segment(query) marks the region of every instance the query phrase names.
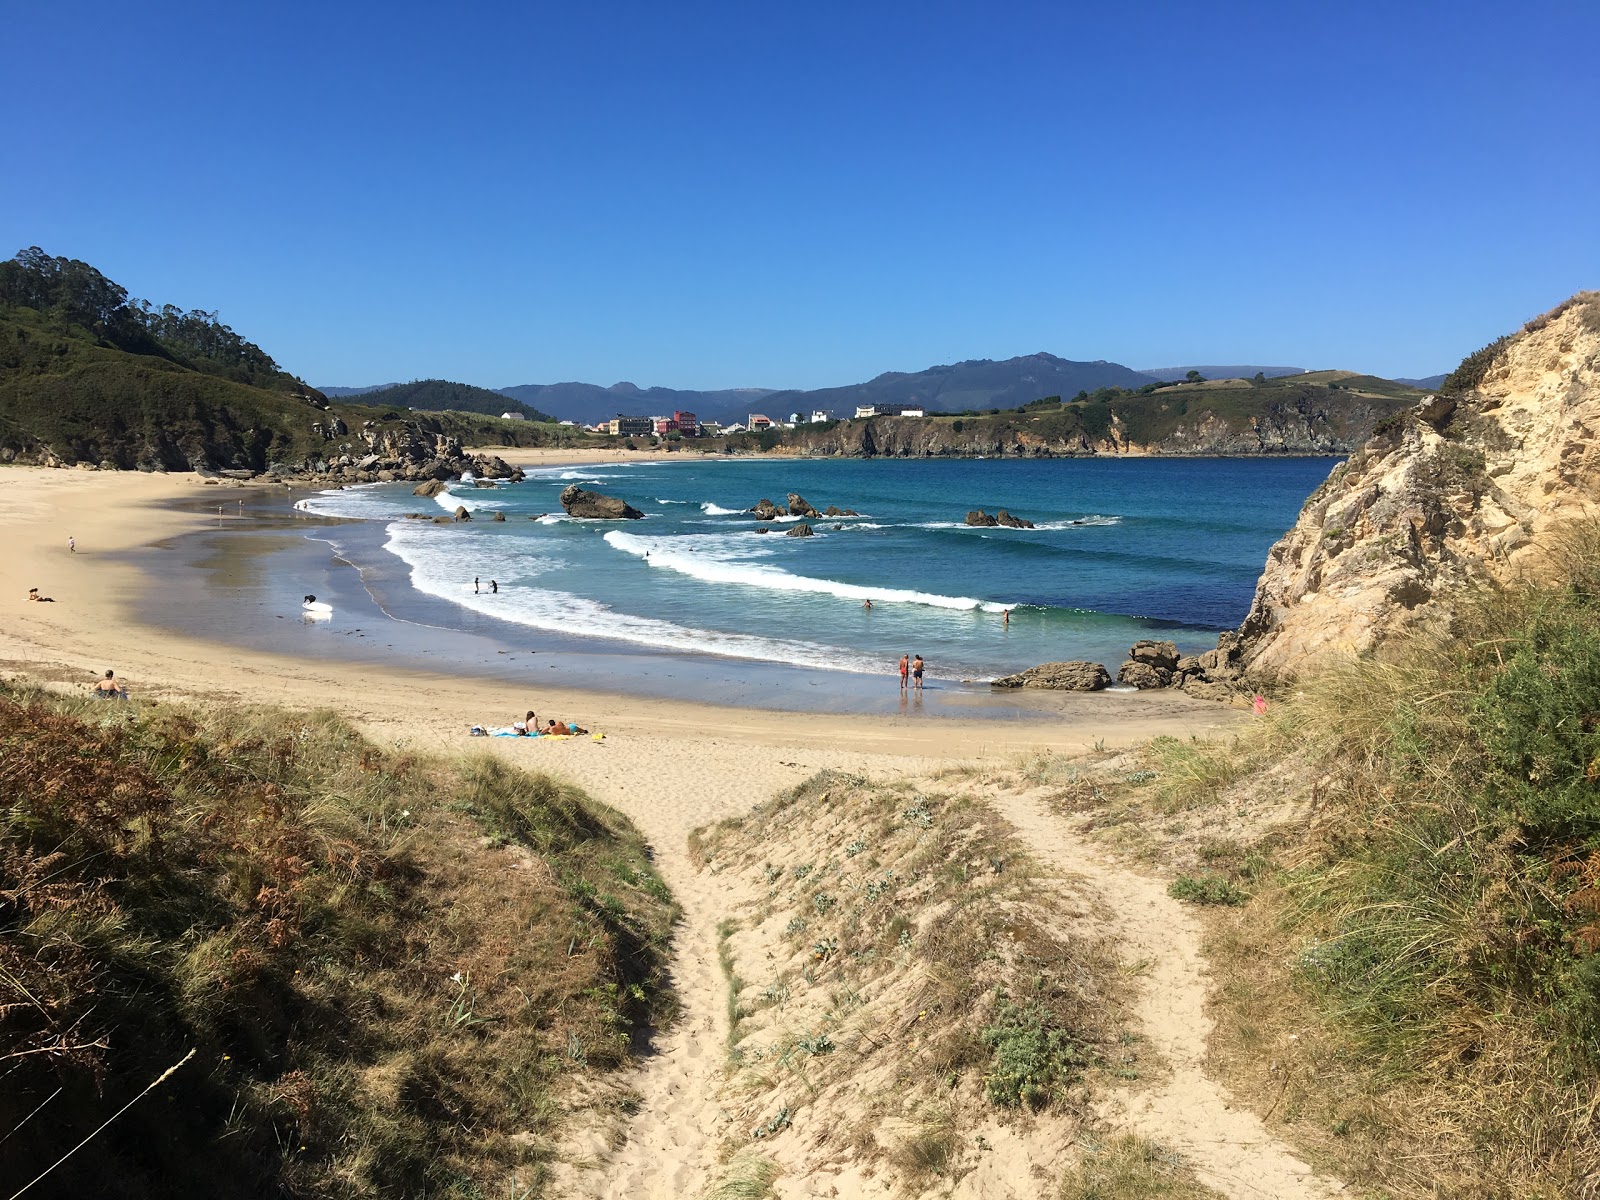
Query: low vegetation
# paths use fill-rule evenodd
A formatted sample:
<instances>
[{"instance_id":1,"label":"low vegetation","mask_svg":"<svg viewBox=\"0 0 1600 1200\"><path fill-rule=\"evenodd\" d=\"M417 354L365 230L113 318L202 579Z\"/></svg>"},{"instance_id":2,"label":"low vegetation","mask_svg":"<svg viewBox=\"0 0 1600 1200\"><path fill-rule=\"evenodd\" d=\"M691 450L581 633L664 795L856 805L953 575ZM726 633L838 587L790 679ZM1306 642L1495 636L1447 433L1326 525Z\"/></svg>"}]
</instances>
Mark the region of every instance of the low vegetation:
<instances>
[{"instance_id":1,"label":"low vegetation","mask_svg":"<svg viewBox=\"0 0 1600 1200\"><path fill-rule=\"evenodd\" d=\"M1106 841L1177 871L1171 894L1211 907L1213 971L1220 989L1212 1064L1250 1105L1356 1189L1400 1197L1588 1197L1600 1172L1600 531L1576 529L1552 558L1550 575L1464 605L1451 633L1305 679L1238 740L1213 745L1159 741L1135 757L1103 755L1099 764L1035 763L1035 781L1057 785L1057 804Z\"/></svg>"},{"instance_id":2,"label":"low vegetation","mask_svg":"<svg viewBox=\"0 0 1600 1200\"><path fill-rule=\"evenodd\" d=\"M706 870L729 876L729 894L747 896L720 929L729 1005L731 1089L750 1136L726 1147L731 1159L756 1139L790 1172L802 1172L848 1144L854 1163L883 1165L912 1190L958 1176L988 1151L980 1130L1021 1110L1069 1115L1083 1112L1086 1079L1113 1053L1128 1057L1115 1027L1115 1003L1122 998L1113 952L1098 925L1063 915L1077 905L1034 871L1023 846L981 799L941 783L881 782L824 772L745 817L702 832L695 841Z\"/></svg>"},{"instance_id":3,"label":"low vegetation","mask_svg":"<svg viewBox=\"0 0 1600 1200\"><path fill-rule=\"evenodd\" d=\"M376 747L329 713L86 703L9 686L0 691L0 1177L18 1186L49 1170L35 1194L104 1196L538 1196L564 1109L579 1089L594 1104L607 1093L606 1073L628 1059L635 1032L670 1008L662 973L672 906L637 837L619 817L568 786L488 758L449 763Z\"/></svg>"}]
</instances>

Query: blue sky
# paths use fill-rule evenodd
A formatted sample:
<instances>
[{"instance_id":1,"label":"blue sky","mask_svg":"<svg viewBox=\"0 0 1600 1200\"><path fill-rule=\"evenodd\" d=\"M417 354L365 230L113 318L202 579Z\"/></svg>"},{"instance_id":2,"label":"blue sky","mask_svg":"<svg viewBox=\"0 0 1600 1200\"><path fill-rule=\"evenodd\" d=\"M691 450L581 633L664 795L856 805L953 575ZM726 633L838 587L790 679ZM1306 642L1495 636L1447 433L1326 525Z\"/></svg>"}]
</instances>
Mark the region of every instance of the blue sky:
<instances>
[{"instance_id":1,"label":"blue sky","mask_svg":"<svg viewBox=\"0 0 1600 1200\"><path fill-rule=\"evenodd\" d=\"M113 4L56 0L1 15L11 116L0 197L0 254L30 245L91 262L142 298L221 310L222 318L312 383L355 385L436 375L491 386L575 379L689 387L822 387L958 359L1048 352L1139 366L1248 362L1430 374L1600 278L1600 6L1589 0L1424 3L842 4Z\"/></svg>"}]
</instances>

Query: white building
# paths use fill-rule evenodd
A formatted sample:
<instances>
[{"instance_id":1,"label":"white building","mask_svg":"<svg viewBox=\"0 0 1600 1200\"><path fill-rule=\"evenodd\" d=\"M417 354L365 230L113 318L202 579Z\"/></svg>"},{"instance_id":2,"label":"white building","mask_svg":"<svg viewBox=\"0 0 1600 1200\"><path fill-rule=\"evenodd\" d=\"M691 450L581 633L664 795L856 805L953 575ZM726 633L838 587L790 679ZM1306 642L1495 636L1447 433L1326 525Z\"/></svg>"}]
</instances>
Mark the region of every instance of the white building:
<instances>
[{"instance_id":1,"label":"white building","mask_svg":"<svg viewBox=\"0 0 1600 1200\"><path fill-rule=\"evenodd\" d=\"M501 413L501 419L506 420L522 421L526 419L524 413L513 411L509 411Z\"/></svg>"},{"instance_id":2,"label":"white building","mask_svg":"<svg viewBox=\"0 0 1600 1200\"><path fill-rule=\"evenodd\" d=\"M855 418L870 418L878 415L878 408L874 405L856 406L855 413Z\"/></svg>"},{"instance_id":3,"label":"white building","mask_svg":"<svg viewBox=\"0 0 1600 1200\"><path fill-rule=\"evenodd\" d=\"M830 410L813 410L810 415L809 422L816 423L826 422L832 420L832 414Z\"/></svg>"},{"instance_id":4,"label":"white building","mask_svg":"<svg viewBox=\"0 0 1600 1200\"><path fill-rule=\"evenodd\" d=\"M919 418L927 416L925 410L921 408L902 408L898 415L902 417L914 417Z\"/></svg>"}]
</instances>

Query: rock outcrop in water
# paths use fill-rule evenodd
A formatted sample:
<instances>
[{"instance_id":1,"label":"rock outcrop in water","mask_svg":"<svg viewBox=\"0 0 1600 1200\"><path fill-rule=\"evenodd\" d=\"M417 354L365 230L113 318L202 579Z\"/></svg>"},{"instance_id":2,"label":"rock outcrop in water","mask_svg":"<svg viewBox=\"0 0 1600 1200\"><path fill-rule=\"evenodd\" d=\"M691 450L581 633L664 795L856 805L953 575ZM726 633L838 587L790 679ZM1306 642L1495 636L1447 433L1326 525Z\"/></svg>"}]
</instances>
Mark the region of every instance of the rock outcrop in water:
<instances>
[{"instance_id":1,"label":"rock outcrop in water","mask_svg":"<svg viewBox=\"0 0 1600 1200\"><path fill-rule=\"evenodd\" d=\"M1475 588L1557 568L1562 527L1576 518L1596 516L1600 492L1600 291L1581 294L1463 362L1437 396L1387 422L1309 498L1293 528L1272 548L1249 614L1240 628L1240 660L1249 678L1266 683L1292 679L1324 655L1377 652L1386 644L1415 630L1448 628L1456 601Z\"/></svg>"},{"instance_id":2,"label":"rock outcrop in water","mask_svg":"<svg viewBox=\"0 0 1600 1200\"><path fill-rule=\"evenodd\" d=\"M644 513L620 499L583 489L574 484L564 489L558 499L562 507L570 517L584 519L611 520L623 519L634 520L644 518Z\"/></svg>"},{"instance_id":3,"label":"rock outcrop in water","mask_svg":"<svg viewBox=\"0 0 1600 1200\"><path fill-rule=\"evenodd\" d=\"M991 686L999 688L1029 688L1078 691L1097 691L1106 688L1111 682L1110 674L1102 664L1086 661L1077 660L1042 664L1019 673L998 678L991 682Z\"/></svg>"}]
</instances>

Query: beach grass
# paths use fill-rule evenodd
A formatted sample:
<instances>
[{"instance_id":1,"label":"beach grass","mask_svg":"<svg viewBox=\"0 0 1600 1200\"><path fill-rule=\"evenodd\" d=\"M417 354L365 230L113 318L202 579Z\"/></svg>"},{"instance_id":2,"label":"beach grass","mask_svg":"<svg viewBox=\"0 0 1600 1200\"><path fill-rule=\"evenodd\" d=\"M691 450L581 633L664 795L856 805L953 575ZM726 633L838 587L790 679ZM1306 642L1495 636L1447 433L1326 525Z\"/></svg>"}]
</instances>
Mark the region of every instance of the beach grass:
<instances>
[{"instance_id":1,"label":"beach grass","mask_svg":"<svg viewBox=\"0 0 1600 1200\"><path fill-rule=\"evenodd\" d=\"M215 704L200 708L75 700L8 683L0 691L0 1130L6 1178L23 1182L47 1167L188 1051L190 1060L52 1172L42 1193L132 1197L168 1195L473 1196L539 1188L576 1081L600 1095L642 1025L671 1011L663 970L673 909L638 837L620 817L569 786L486 759L445 760L381 749L334 715Z\"/></svg>"}]
</instances>

